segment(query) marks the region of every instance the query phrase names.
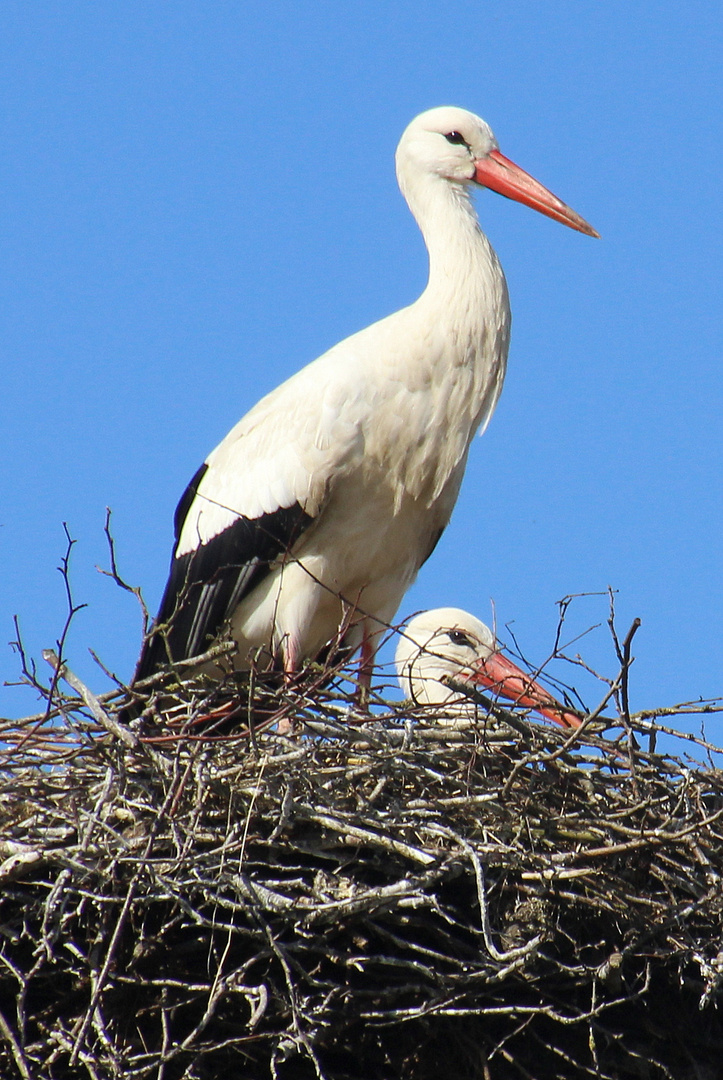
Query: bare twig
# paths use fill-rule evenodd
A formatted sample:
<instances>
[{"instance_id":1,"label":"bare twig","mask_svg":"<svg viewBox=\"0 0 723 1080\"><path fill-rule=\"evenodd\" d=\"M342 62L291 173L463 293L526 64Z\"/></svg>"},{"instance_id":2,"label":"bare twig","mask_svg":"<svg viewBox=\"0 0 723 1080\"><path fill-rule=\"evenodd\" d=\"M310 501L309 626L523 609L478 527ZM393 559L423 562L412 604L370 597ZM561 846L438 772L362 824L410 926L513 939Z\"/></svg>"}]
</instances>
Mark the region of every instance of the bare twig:
<instances>
[{"instance_id":1,"label":"bare twig","mask_svg":"<svg viewBox=\"0 0 723 1080\"><path fill-rule=\"evenodd\" d=\"M122 578L118 570L114 538L111 531L111 522L112 512L110 507L106 507L106 515L104 529L109 551L110 561L110 571L106 570L100 567L95 568L103 575L110 577L119 587L135 596L141 609L142 617L142 632L145 637L150 621L150 616L140 586L131 586Z\"/></svg>"},{"instance_id":2,"label":"bare twig","mask_svg":"<svg viewBox=\"0 0 723 1080\"><path fill-rule=\"evenodd\" d=\"M43 657L49 664L58 678L64 679L80 696L98 723L108 731L121 740L129 747L135 747L138 743L136 736L127 728L111 717L103 708L99 700L85 685L65 664L61 664L60 659L53 650L43 650Z\"/></svg>"}]
</instances>

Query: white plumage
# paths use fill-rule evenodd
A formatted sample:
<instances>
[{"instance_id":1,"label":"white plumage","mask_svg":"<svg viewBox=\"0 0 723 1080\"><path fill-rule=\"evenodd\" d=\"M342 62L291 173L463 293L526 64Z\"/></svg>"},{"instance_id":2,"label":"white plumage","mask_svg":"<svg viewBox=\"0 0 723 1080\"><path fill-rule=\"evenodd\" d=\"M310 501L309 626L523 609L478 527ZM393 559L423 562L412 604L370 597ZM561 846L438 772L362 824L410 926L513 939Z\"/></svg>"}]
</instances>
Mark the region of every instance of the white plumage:
<instances>
[{"instance_id":1,"label":"white plumage","mask_svg":"<svg viewBox=\"0 0 723 1080\"><path fill-rule=\"evenodd\" d=\"M556 700L549 692L502 653L492 631L476 617L463 610L455 608L440 608L424 612L412 619L400 634L395 660L400 686L407 697L417 704L439 706L446 712L472 714L476 708L470 698L450 684L449 680L475 687L482 687L521 706L533 709L562 727L575 728L580 726L580 718Z\"/></svg>"},{"instance_id":2,"label":"white plumage","mask_svg":"<svg viewBox=\"0 0 723 1080\"><path fill-rule=\"evenodd\" d=\"M415 303L344 340L260 401L210 454L184 494L176 514L176 542L169 580L156 624L164 630L147 639L135 678L145 677L164 662L199 655L228 627L238 647L231 665L243 670L260 652L289 671L342 638L349 649L364 643L363 660L367 677L373 657L375 634L392 619L404 594L444 530L457 497L472 435L489 420L502 387L508 347L510 314L505 279L495 253L480 228L469 195L473 184L489 186L593 236L591 226L501 155L487 123L462 109L444 107L421 114L407 128L396 151L399 184L426 240L430 262L428 286Z\"/></svg>"}]
</instances>

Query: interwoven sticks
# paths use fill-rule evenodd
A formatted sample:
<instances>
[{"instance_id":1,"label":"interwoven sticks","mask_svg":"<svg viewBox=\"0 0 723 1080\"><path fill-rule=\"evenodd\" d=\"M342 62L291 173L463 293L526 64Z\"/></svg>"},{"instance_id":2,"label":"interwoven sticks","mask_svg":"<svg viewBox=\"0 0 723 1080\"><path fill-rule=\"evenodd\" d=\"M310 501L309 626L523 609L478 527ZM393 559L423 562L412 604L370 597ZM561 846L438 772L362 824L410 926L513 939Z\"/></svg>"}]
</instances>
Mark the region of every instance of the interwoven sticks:
<instances>
[{"instance_id":1,"label":"interwoven sticks","mask_svg":"<svg viewBox=\"0 0 723 1080\"><path fill-rule=\"evenodd\" d=\"M215 696L198 681L165 691L129 729L132 740L107 730L84 697L55 699L56 714L5 726L0 793L1 831L0 1076L51 1080L91 1077L382 1080L389 1078L716 1078L723 1055L720 1009L723 818L723 775L708 741L667 735L664 755L639 748L666 731L649 720L573 735L517 717L513 728L480 706L476 719L446 721L399 704L360 717L342 683L300 692L255 688L251 704L231 692ZM273 729L279 718L292 725L287 735ZM94 699L99 708L115 715L114 705Z\"/></svg>"}]
</instances>

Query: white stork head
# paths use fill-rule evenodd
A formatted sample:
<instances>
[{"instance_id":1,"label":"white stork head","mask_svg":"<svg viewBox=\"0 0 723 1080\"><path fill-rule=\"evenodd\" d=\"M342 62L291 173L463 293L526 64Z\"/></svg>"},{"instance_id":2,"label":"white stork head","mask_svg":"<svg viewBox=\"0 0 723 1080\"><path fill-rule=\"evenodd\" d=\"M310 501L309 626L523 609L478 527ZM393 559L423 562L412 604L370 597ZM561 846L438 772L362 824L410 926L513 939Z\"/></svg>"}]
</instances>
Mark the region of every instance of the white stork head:
<instances>
[{"instance_id":1,"label":"white stork head","mask_svg":"<svg viewBox=\"0 0 723 1080\"><path fill-rule=\"evenodd\" d=\"M489 189L528 206L572 228L592 236L598 236L597 232L578 214L512 161L500 153L497 141L489 125L475 114L457 107L443 106L421 113L407 126L396 151L396 166L399 185L418 220L420 204L424 201L423 192L429 194L431 178L445 180L452 191L465 194L470 185L475 184Z\"/></svg>"},{"instance_id":2,"label":"white stork head","mask_svg":"<svg viewBox=\"0 0 723 1080\"><path fill-rule=\"evenodd\" d=\"M401 187L410 171L425 172L463 184L473 183L475 176L475 161L485 159L498 145L491 128L483 119L468 111L460 108L443 106L421 113L408 126L401 137L396 154L397 172Z\"/></svg>"},{"instance_id":3,"label":"white stork head","mask_svg":"<svg viewBox=\"0 0 723 1080\"><path fill-rule=\"evenodd\" d=\"M580 726L580 718L560 704L554 697L502 653L490 629L471 614L456 608L440 608L424 612L412 619L400 636L395 659L400 685L407 696L417 704L442 705L458 712L460 708L473 708L469 700L448 683L448 679L487 689L522 706L533 709L562 727L575 728Z\"/></svg>"}]
</instances>

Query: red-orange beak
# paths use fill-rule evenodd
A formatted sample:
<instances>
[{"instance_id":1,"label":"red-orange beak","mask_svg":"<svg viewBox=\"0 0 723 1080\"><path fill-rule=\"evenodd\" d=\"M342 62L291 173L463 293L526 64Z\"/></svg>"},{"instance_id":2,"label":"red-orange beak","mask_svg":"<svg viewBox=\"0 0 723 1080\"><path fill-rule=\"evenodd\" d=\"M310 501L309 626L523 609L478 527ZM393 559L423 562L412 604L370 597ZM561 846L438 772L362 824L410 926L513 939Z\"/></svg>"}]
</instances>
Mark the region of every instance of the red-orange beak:
<instances>
[{"instance_id":1,"label":"red-orange beak","mask_svg":"<svg viewBox=\"0 0 723 1080\"><path fill-rule=\"evenodd\" d=\"M600 236L583 218L530 175L497 150L492 150L486 157L475 162L475 182L504 196L524 204L574 229L593 237Z\"/></svg>"},{"instance_id":2,"label":"red-orange beak","mask_svg":"<svg viewBox=\"0 0 723 1080\"><path fill-rule=\"evenodd\" d=\"M568 729L576 729L583 723L577 715L569 711L548 692L502 653L496 651L486 660L482 660L477 663L470 674L464 676L464 680L483 686L521 706L535 710L558 725Z\"/></svg>"}]
</instances>

